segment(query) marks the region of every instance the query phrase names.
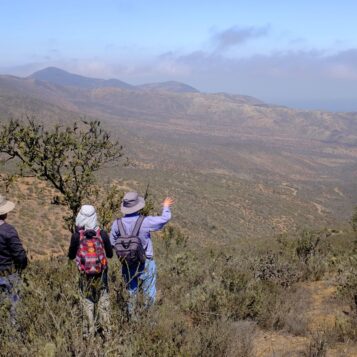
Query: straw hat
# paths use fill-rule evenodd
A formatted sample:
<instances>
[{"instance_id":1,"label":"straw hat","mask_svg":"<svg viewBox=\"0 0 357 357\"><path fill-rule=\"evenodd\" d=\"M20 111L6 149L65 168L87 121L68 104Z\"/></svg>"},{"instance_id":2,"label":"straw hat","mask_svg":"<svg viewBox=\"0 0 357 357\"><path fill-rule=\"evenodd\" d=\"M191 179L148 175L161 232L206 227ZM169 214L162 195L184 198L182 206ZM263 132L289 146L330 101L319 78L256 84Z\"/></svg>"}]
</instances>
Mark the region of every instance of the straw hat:
<instances>
[{"instance_id":1,"label":"straw hat","mask_svg":"<svg viewBox=\"0 0 357 357\"><path fill-rule=\"evenodd\" d=\"M0 215L2 215L6 214L11 211L15 208L15 204L13 202L6 200L6 198L4 196L0 195Z\"/></svg>"}]
</instances>

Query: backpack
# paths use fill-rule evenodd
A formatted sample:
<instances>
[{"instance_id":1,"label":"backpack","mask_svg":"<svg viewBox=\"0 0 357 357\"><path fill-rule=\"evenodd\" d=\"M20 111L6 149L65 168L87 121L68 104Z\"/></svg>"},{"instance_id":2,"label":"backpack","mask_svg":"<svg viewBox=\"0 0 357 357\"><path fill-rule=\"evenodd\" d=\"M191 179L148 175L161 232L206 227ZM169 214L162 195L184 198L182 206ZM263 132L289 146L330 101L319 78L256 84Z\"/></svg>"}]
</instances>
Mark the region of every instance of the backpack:
<instances>
[{"instance_id":1,"label":"backpack","mask_svg":"<svg viewBox=\"0 0 357 357\"><path fill-rule=\"evenodd\" d=\"M80 236L80 242L76 258L76 262L79 270L84 273L88 275L95 275L100 274L107 268L108 264L103 243L100 232L100 229L98 229L95 236L91 236L87 237L84 230L79 230Z\"/></svg>"},{"instance_id":2,"label":"backpack","mask_svg":"<svg viewBox=\"0 0 357 357\"><path fill-rule=\"evenodd\" d=\"M140 263L144 263L146 259L145 250L143 247L141 240L138 235L142 224L145 217L140 215L135 224L133 231L129 234L126 233L122 220L123 219L118 219L117 222L120 234L120 235L115 242L114 248L118 257L121 262L128 265L132 265Z\"/></svg>"}]
</instances>

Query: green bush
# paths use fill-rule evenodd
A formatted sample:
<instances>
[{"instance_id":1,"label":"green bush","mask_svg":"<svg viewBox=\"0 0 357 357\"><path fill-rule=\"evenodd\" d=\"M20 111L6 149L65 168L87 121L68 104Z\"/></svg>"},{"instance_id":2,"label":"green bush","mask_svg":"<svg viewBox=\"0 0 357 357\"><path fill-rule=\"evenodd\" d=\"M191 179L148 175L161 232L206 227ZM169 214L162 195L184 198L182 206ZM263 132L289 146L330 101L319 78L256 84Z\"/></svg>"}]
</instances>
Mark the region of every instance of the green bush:
<instances>
[{"instance_id":1,"label":"green bush","mask_svg":"<svg viewBox=\"0 0 357 357\"><path fill-rule=\"evenodd\" d=\"M89 341L84 340L82 334L82 317L78 287L78 273L74 263L62 257L31 263L23 277L22 299L18 309L18 328L16 332L10 324L7 315L8 306L2 305L0 312L0 326L3 346L0 352L4 355L35 356L228 356L251 356L255 327L270 329L285 329L298 334L302 334L304 321L300 320L299 325L290 323L294 316L290 311L293 303L294 282L316 278L315 258L324 263L329 257L321 248L306 260L299 258L296 247L306 245L296 237L287 237L288 241L279 243L276 249L266 253L251 252L247 254L236 250L213 252L202 247L198 249L185 235L176 228L168 227L164 232L156 236L155 251L158 268L158 298L156 304L147 312L139 306L140 318L136 322L128 321L125 309L127 295L117 259L111 259L109 278L110 284L111 318L110 328L113 336L106 341L99 335ZM338 340L343 340L344 335L351 336L351 327L345 324L340 327ZM349 274L344 288L350 293L357 286Z\"/></svg>"}]
</instances>

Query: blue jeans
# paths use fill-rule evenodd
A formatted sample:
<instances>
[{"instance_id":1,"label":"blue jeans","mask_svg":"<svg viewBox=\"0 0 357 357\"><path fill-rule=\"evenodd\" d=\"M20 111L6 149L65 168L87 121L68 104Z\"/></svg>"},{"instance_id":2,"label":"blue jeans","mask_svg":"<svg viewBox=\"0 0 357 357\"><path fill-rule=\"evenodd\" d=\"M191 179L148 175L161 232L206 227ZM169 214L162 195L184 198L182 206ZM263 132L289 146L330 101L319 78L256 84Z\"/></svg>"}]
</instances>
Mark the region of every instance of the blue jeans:
<instances>
[{"instance_id":1,"label":"blue jeans","mask_svg":"<svg viewBox=\"0 0 357 357\"><path fill-rule=\"evenodd\" d=\"M20 277L16 272L7 276L0 276L0 303L8 303L10 307L10 320L12 324L16 324L16 306L19 300L18 292L21 281Z\"/></svg>"},{"instance_id":2,"label":"blue jeans","mask_svg":"<svg viewBox=\"0 0 357 357\"><path fill-rule=\"evenodd\" d=\"M138 290L141 289L144 295L145 307L149 307L155 302L156 292L156 283L157 275L156 264L154 260L150 259L146 259L145 264L140 264L133 266L128 266L123 263L122 270L122 274L127 285L127 288L130 296L128 304L128 308L129 314L132 314L135 307Z\"/></svg>"}]
</instances>

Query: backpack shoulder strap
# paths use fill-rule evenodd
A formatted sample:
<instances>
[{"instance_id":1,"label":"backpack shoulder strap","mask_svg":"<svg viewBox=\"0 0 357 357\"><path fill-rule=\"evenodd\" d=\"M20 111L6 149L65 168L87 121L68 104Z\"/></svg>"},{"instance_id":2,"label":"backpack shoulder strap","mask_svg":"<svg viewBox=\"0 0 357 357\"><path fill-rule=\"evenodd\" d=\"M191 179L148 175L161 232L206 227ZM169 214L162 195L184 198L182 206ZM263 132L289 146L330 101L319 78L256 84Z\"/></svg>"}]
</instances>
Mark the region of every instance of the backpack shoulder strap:
<instances>
[{"instance_id":1,"label":"backpack shoulder strap","mask_svg":"<svg viewBox=\"0 0 357 357\"><path fill-rule=\"evenodd\" d=\"M137 236L138 236L140 229L145 218L145 216L141 215L140 215L137 220L135 224L134 228L132 232L132 236L136 237Z\"/></svg>"},{"instance_id":2,"label":"backpack shoulder strap","mask_svg":"<svg viewBox=\"0 0 357 357\"><path fill-rule=\"evenodd\" d=\"M82 229L80 230L79 231L79 239L81 242L84 238L84 230Z\"/></svg>"},{"instance_id":3,"label":"backpack shoulder strap","mask_svg":"<svg viewBox=\"0 0 357 357\"><path fill-rule=\"evenodd\" d=\"M121 238L122 237L128 236L127 235L127 234L124 227L122 220L123 219L117 219L117 223L119 230Z\"/></svg>"}]
</instances>

